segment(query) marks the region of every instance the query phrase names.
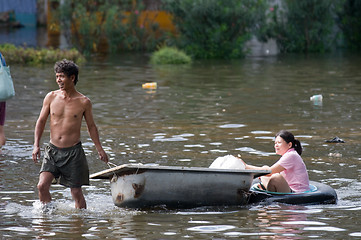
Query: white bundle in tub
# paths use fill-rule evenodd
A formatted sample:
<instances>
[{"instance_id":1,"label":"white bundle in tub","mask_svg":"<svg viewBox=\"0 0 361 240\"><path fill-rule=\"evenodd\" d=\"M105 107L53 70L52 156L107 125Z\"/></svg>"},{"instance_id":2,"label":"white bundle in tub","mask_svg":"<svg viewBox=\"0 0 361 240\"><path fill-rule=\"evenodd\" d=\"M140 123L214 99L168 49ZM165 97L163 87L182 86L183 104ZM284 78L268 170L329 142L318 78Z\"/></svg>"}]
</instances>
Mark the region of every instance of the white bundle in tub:
<instances>
[{"instance_id":1,"label":"white bundle in tub","mask_svg":"<svg viewBox=\"0 0 361 240\"><path fill-rule=\"evenodd\" d=\"M228 169L239 169L243 170L245 169L245 165L243 161L239 158L232 155L227 155L225 156L216 158L213 162L209 167L209 168Z\"/></svg>"}]
</instances>

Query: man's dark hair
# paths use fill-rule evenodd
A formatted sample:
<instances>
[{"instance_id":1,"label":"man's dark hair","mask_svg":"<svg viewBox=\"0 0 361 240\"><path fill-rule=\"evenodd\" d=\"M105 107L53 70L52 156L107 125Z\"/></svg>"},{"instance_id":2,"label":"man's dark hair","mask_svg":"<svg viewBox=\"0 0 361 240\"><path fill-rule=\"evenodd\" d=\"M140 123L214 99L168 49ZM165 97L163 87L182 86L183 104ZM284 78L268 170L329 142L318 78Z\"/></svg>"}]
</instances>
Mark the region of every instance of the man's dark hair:
<instances>
[{"instance_id":1,"label":"man's dark hair","mask_svg":"<svg viewBox=\"0 0 361 240\"><path fill-rule=\"evenodd\" d=\"M71 77L73 75L75 76L74 83L74 85L76 85L78 81L78 77L79 69L77 65L72 61L65 59L62 60L55 63L54 68L55 73L64 73L67 77Z\"/></svg>"}]
</instances>

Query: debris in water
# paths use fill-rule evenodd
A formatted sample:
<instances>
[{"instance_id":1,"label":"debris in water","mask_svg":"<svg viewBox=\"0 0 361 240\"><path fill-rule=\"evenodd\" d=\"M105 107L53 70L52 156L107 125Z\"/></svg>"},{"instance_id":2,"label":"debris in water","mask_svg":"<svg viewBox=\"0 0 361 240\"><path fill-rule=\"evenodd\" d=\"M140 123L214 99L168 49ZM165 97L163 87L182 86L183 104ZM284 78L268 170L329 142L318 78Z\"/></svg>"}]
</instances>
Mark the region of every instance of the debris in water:
<instances>
[{"instance_id":1,"label":"debris in water","mask_svg":"<svg viewBox=\"0 0 361 240\"><path fill-rule=\"evenodd\" d=\"M142 84L142 88L145 89L156 89L157 87L157 83L155 82L148 82L150 83L146 83Z\"/></svg>"},{"instance_id":2,"label":"debris in water","mask_svg":"<svg viewBox=\"0 0 361 240\"><path fill-rule=\"evenodd\" d=\"M330 140L327 140L324 142L329 143L345 143L345 141L336 136L335 138L334 136L334 138Z\"/></svg>"}]
</instances>

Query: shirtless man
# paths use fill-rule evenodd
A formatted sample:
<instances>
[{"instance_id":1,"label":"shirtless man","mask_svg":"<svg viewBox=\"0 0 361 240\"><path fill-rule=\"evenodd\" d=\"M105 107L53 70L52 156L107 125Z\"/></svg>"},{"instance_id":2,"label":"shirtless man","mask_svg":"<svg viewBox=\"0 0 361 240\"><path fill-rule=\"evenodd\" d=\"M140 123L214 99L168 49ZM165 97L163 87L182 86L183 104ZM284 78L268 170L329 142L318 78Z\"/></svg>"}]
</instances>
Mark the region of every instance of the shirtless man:
<instances>
[{"instance_id":1,"label":"shirtless man","mask_svg":"<svg viewBox=\"0 0 361 240\"><path fill-rule=\"evenodd\" d=\"M59 86L59 90L49 92L44 99L42 108L38 119L36 123L34 138L34 148L32 154L33 161L37 163L40 156L40 140L46 124L49 114L50 116L50 143L46 146L42 166L40 172L39 181L37 186L40 200L43 204L51 202L50 186L54 178L59 178L59 183L67 187L70 187L72 196L75 201L75 208L86 208L86 203L81 186L84 185L89 185L89 173L87 161L80 141L82 119L84 118L86 122L89 135L94 143L100 158L103 162L108 162L108 157L101 145L97 128L93 118L91 101L85 96L76 90L75 86L78 80L78 66L71 61L65 59L55 64L54 69L56 76L56 81Z\"/></svg>"}]
</instances>

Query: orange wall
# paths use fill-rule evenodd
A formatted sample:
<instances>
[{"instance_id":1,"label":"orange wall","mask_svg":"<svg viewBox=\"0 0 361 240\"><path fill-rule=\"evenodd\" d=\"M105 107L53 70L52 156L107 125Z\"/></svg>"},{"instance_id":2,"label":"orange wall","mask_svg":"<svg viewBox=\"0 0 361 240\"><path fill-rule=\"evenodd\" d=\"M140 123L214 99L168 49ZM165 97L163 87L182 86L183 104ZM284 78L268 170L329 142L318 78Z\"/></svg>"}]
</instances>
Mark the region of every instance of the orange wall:
<instances>
[{"instance_id":1,"label":"orange wall","mask_svg":"<svg viewBox=\"0 0 361 240\"><path fill-rule=\"evenodd\" d=\"M139 13L139 17L138 22L139 26L142 27L149 28L151 23L158 23L161 30L175 32L175 28L171 20L172 17L173 16L165 11L158 11L146 10ZM129 11L124 14L129 15L130 13Z\"/></svg>"},{"instance_id":2,"label":"orange wall","mask_svg":"<svg viewBox=\"0 0 361 240\"><path fill-rule=\"evenodd\" d=\"M172 17L173 16L165 11L158 11L146 10L139 13L139 18L138 22L139 26L142 26L146 28L149 28L151 23L158 23L161 30L175 32L175 28L171 20ZM51 4L48 4L48 15L47 13L48 32L51 34L59 34L60 28L59 22L58 21L54 21L53 16L53 12L57 6L51 6ZM126 16L130 14L130 12L126 12Z\"/></svg>"}]
</instances>

